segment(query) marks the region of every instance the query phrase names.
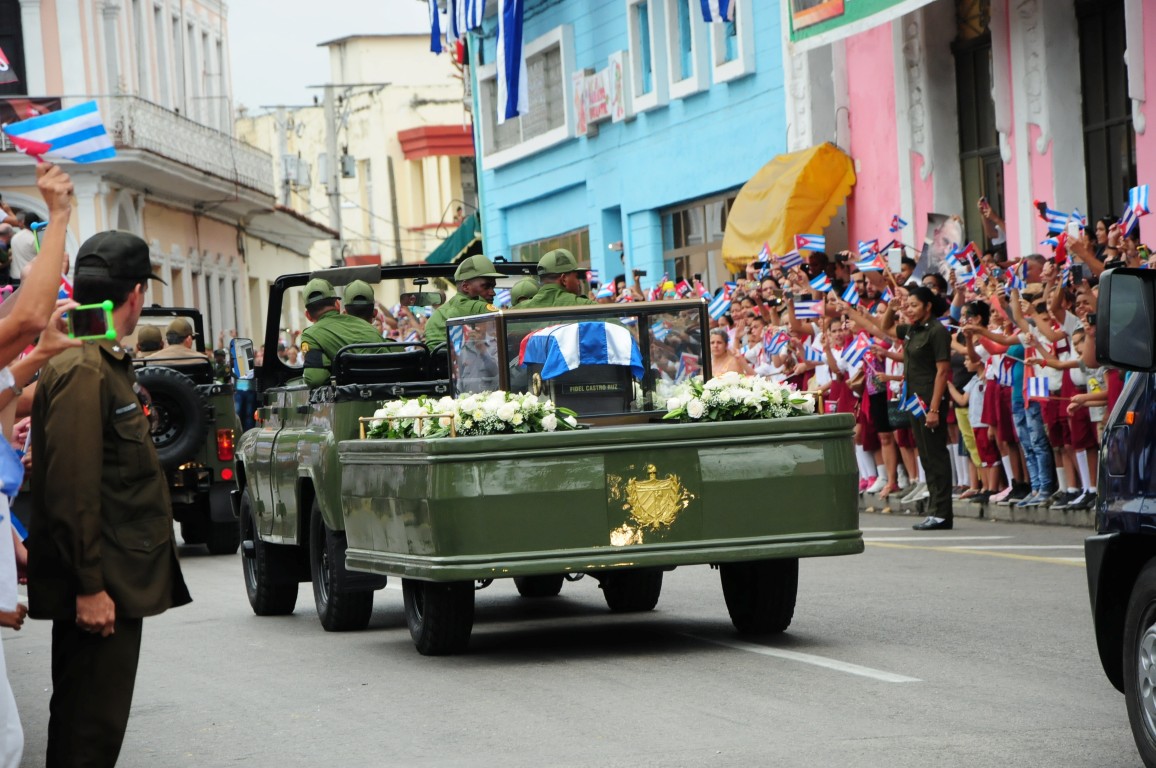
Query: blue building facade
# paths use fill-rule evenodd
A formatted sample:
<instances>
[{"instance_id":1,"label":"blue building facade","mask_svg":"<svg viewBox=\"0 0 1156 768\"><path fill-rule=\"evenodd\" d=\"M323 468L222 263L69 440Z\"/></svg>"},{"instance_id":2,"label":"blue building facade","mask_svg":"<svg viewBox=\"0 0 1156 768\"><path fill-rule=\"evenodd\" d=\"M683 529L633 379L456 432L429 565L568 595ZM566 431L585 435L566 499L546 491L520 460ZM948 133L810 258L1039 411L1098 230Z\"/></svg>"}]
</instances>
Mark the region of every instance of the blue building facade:
<instances>
[{"instance_id":1,"label":"blue building facade","mask_svg":"<svg viewBox=\"0 0 1156 768\"><path fill-rule=\"evenodd\" d=\"M522 118L497 124L494 19L490 19L472 60L475 125L485 253L529 261L553 247L568 247L605 280L638 268L647 272L642 285L649 288L662 277L701 275L711 289L729 275L720 255L728 207L743 183L787 145L780 3L737 0L735 21L709 24L703 21L700 0L526 0L524 33L530 108Z\"/></svg>"}]
</instances>

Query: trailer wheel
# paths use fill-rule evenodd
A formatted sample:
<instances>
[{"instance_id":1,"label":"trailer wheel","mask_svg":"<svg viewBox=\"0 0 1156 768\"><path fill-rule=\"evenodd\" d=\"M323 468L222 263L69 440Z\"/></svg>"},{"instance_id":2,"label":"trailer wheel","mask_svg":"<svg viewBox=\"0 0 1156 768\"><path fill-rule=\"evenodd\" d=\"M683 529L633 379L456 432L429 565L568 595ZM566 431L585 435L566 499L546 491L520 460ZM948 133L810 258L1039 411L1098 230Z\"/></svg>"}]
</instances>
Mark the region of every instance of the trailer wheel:
<instances>
[{"instance_id":1,"label":"trailer wheel","mask_svg":"<svg viewBox=\"0 0 1156 768\"><path fill-rule=\"evenodd\" d=\"M1124 631L1124 689L1129 720L1137 748L1146 766L1156 767L1156 560L1152 560L1142 569L1133 587L1127 609Z\"/></svg>"},{"instance_id":2,"label":"trailer wheel","mask_svg":"<svg viewBox=\"0 0 1156 768\"><path fill-rule=\"evenodd\" d=\"M243 545L242 563L247 595L254 613L259 616L287 615L293 612L298 594L298 583L287 575L292 573L291 554L287 547L269 544L261 541L257 532L257 528L247 489L242 492L240 505Z\"/></svg>"},{"instance_id":3,"label":"trailer wheel","mask_svg":"<svg viewBox=\"0 0 1156 768\"><path fill-rule=\"evenodd\" d=\"M234 519L228 489L217 490L208 494L208 501L205 513L207 527L205 542L210 555L228 555L236 552L241 538L241 527L238 521Z\"/></svg>"},{"instance_id":4,"label":"trailer wheel","mask_svg":"<svg viewBox=\"0 0 1156 768\"><path fill-rule=\"evenodd\" d=\"M723 594L733 624L740 633L758 635L773 634L785 631L791 623L796 602L798 582L798 558L720 564L720 571Z\"/></svg>"},{"instance_id":5,"label":"trailer wheel","mask_svg":"<svg viewBox=\"0 0 1156 768\"><path fill-rule=\"evenodd\" d=\"M528 598L543 598L557 596L562 588L564 579L564 575L540 575L536 576L515 577L514 581L520 596Z\"/></svg>"},{"instance_id":6,"label":"trailer wheel","mask_svg":"<svg viewBox=\"0 0 1156 768\"><path fill-rule=\"evenodd\" d=\"M350 631L366 629L372 614L374 595L373 590L350 590L343 587L340 572L344 563L346 546L345 536L331 530L325 525L318 502L314 500L311 513L309 541L311 579L317 612L323 628L327 631Z\"/></svg>"},{"instance_id":7,"label":"trailer wheel","mask_svg":"<svg viewBox=\"0 0 1156 768\"><path fill-rule=\"evenodd\" d=\"M658 601L661 591L663 576L663 570L646 568L617 571L605 574L600 581L600 586L608 607L615 612L642 612L654 609Z\"/></svg>"},{"instance_id":8,"label":"trailer wheel","mask_svg":"<svg viewBox=\"0 0 1156 768\"><path fill-rule=\"evenodd\" d=\"M402 583L405 612L410 634L419 653L423 655L448 655L464 652L468 646L474 618L474 585L470 582L452 582L442 583L403 579Z\"/></svg>"}]
</instances>

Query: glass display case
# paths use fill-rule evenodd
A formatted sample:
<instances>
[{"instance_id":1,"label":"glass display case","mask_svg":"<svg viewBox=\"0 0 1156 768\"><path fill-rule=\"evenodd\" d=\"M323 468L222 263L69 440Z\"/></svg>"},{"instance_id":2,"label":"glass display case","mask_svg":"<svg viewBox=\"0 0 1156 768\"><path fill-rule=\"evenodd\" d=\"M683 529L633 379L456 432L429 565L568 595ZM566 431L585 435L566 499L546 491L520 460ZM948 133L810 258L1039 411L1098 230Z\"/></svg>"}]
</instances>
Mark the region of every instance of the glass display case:
<instances>
[{"instance_id":1,"label":"glass display case","mask_svg":"<svg viewBox=\"0 0 1156 768\"><path fill-rule=\"evenodd\" d=\"M677 386L697 375L710 379L707 302L696 299L499 311L489 314L447 320L451 382L454 396L496 390L544 395L584 417L642 415L664 411L666 400Z\"/></svg>"}]
</instances>

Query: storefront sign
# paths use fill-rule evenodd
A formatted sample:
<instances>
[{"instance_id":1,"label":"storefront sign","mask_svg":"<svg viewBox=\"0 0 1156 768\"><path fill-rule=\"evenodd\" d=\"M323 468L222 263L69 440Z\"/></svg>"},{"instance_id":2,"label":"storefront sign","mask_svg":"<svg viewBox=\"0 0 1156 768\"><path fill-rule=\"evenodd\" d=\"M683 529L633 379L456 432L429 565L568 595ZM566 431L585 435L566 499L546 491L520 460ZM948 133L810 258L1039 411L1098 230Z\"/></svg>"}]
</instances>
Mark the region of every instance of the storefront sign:
<instances>
[{"instance_id":1,"label":"storefront sign","mask_svg":"<svg viewBox=\"0 0 1156 768\"><path fill-rule=\"evenodd\" d=\"M797 50L806 50L828 44L891 21L928 4L931 0L782 0L787 3L790 22L790 38Z\"/></svg>"},{"instance_id":2,"label":"storefront sign","mask_svg":"<svg viewBox=\"0 0 1156 768\"><path fill-rule=\"evenodd\" d=\"M591 72L587 70L578 71L572 74L572 88L578 135L588 134L599 123L609 119L617 123L627 119L630 113L626 77L628 71L625 60L625 51L610 55L607 68Z\"/></svg>"}]
</instances>

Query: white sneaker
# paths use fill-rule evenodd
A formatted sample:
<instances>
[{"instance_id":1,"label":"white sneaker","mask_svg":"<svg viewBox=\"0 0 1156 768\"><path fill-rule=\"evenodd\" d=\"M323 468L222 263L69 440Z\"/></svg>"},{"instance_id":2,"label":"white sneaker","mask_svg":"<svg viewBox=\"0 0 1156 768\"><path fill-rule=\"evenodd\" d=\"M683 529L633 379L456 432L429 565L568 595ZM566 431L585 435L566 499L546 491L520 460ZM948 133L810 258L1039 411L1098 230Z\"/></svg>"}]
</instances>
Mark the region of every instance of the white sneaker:
<instances>
[{"instance_id":1,"label":"white sneaker","mask_svg":"<svg viewBox=\"0 0 1156 768\"><path fill-rule=\"evenodd\" d=\"M876 480L874 484L869 487L865 492L869 494L877 494L883 490L888 485L888 481L885 475L880 475Z\"/></svg>"},{"instance_id":2,"label":"white sneaker","mask_svg":"<svg viewBox=\"0 0 1156 768\"><path fill-rule=\"evenodd\" d=\"M897 479L898 481L898 485L901 490L909 486L910 484L910 479L907 474L904 467L901 465L898 469Z\"/></svg>"},{"instance_id":3,"label":"white sneaker","mask_svg":"<svg viewBox=\"0 0 1156 768\"><path fill-rule=\"evenodd\" d=\"M924 492L926 488L925 483L919 482L914 484L908 493L901 499L900 503L905 504L909 504L913 503L921 498L920 494Z\"/></svg>"},{"instance_id":4,"label":"white sneaker","mask_svg":"<svg viewBox=\"0 0 1156 768\"><path fill-rule=\"evenodd\" d=\"M989 503L998 503L1006 499L1012 493L1014 486L1010 484L1002 491L989 497Z\"/></svg>"},{"instance_id":5,"label":"white sneaker","mask_svg":"<svg viewBox=\"0 0 1156 768\"><path fill-rule=\"evenodd\" d=\"M913 503L930 498L930 492L926 482L921 482L912 494L904 500L910 503Z\"/></svg>"}]
</instances>

